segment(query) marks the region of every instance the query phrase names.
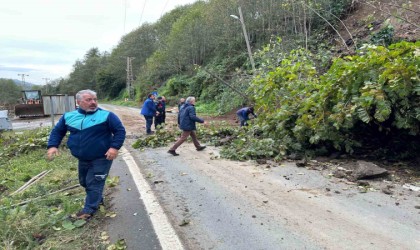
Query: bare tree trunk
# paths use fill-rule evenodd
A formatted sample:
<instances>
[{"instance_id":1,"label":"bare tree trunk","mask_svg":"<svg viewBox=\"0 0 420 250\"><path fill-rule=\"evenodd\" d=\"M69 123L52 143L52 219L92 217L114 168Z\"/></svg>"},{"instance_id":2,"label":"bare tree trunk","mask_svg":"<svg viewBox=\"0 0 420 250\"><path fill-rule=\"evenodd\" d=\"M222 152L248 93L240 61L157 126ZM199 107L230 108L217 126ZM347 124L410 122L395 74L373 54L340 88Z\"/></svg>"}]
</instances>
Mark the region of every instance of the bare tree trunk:
<instances>
[{"instance_id":1,"label":"bare tree trunk","mask_svg":"<svg viewBox=\"0 0 420 250\"><path fill-rule=\"evenodd\" d=\"M307 23L306 12L306 8L303 4L302 8L303 6L303 25L305 37L305 48L308 49L308 35L306 23Z\"/></svg>"}]
</instances>

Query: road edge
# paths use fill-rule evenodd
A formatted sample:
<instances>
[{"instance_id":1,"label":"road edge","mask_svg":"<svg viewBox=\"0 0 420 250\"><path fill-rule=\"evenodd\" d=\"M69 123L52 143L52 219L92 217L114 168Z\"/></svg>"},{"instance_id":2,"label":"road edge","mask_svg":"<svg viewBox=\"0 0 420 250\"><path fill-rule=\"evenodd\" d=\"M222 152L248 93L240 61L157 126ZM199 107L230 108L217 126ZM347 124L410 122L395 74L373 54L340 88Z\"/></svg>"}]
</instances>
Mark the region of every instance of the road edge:
<instances>
[{"instance_id":1,"label":"road edge","mask_svg":"<svg viewBox=\"0 0 420 250\"><path fill-rule=\"evenodd\" d=\"M122 159L125 161L131 174L137 189L143 201L158 239L163 249L180 250L184 249L184 248L180 240L163 209L160 205L157 198L152 191L150 186L146 180L141 173L138 166L133 157L130 153L125 147L121 147L120 151Z\"/></svg>"}]
</instances>

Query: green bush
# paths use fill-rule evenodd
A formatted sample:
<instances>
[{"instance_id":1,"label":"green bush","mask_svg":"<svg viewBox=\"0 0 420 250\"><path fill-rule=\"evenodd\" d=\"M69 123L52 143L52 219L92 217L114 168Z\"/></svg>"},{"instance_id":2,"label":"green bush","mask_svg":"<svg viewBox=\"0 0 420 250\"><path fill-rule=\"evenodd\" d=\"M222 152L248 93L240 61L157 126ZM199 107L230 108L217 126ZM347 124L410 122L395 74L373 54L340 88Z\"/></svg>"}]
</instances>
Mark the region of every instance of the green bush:
<instances>
[{"instance_id":1,"label":"green bush","mask_svg":"<svg viewBox=\"0 0 420 250\"><path fill-rule=\"evenodd\" d=\"M297 50L293 51L282 59L280 66L269 72L263 77L256 79L250 89L257 103L260 113L259 120L265 136L282 142L289 152L305 150L315 150L321 147L331 150L341 150L351 153L357 148L366 145L366 137L381 138L391 135L399 135L414 136L410 139L415 141L415 136L419 136L420 104L420 96L419 67L420 63L419 50L420 43L400 42L389 47L366 45L356 55L336 59L329 70L320 77L317 72L312 54L303 50Z\"/></svg>"}]
</instances>

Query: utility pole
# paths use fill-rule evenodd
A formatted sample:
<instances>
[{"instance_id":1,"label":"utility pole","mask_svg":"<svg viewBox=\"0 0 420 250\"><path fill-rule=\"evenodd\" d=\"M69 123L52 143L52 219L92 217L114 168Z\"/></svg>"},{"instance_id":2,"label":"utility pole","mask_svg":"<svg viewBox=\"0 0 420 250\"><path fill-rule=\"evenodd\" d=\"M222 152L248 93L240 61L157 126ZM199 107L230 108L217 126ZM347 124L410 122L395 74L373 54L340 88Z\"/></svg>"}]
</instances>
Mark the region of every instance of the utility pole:
<instances>
[{"instance_id":1,"label":"utility pole","mask_svg":"<svg viewBox=\"0 0 420 250\"><path fill-rule=\"evenodd\" d=\"M45 80L46 86L46 90L47 94L49 94L48 83L48 81L51 79L49 78L43 78L41 79Z\"/></svg>"},{"instance_id":2,"label":"utility pole","mask_svg":"<svg viewBox=\"0 0 420 250\"><path fill-rule=\"evenodd\" d=\"M17 75L22 77L22 86L24 90L26 86L25 85L25 76L30 76L26 74L19 74Z\"/></svg>"},{"instance_id":3,"label":"utility pole","mask_svg":"<svg viewBox=\"0 0 420 250\"><path fill-rule=\"evenodd\" d=\"M136 59L134 58L136 57L127 57L127 70L126 68L127 74L127 86L126 86L129 98L130 99L134 99L134 92L133 85L134 79L132 67L132 60Z\"/></svg>"},{"instance_id":4,"label":"utility pole","mask_svg":"<svg viewBox=\"0 0 420 250\"><path fill-rule=\"evenodd\" d=\"M255 65L249 41L249 39L244 21L243 16L241 9L241 7L238 7L239 14L239 18L235 15L229 15L232 17L239 20L242 26L243 32L245 39L248 52L252 68L254 73L255 73L256 69L255 70Z\"/></svg>"}]
</instances>

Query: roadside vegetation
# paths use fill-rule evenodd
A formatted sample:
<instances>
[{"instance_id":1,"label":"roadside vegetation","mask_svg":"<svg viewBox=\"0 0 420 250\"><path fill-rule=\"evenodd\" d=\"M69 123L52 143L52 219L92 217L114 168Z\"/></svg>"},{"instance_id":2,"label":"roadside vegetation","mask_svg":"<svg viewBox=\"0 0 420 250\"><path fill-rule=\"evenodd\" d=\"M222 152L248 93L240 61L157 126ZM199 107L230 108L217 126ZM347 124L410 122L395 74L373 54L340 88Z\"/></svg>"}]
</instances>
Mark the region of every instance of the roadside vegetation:
<instances>
[{"instance_id":1,"label":"roadside vegetation","mask_svg":"<svg viewBox=\"0 0 420 250\"><path fill-rule=\"evenodd\" d=\"M388 46L367 45L361 48L353 55L336 59L325 73L320 73L321 69L316 63L320 58L305 50L293 50L288 55L275 50L280 44L276 42L267 46L260 54L262 60L270 61L270 71L254 80L247 92L256 100L259 116L250 128L230 129L228 133L218 133L226 126L220 126L207 129L198 134L209 141L214 141L210 136L218 136L230 142L225 145L221 154L228 158L239 160L258 158L268 158L281 159L291 154L298 154L302 157L309 157L317 155L329 155L335 152L358 155L369 154L371 158L402 160L416 157L420 149L419 139L420 101L420 43L399 42ZM149 137L138 141L134 146L156 146L149 143L160 138ZM274 56L281 59L277 66L271 61ZM169 139L165 137L160 143L165 143ZM160 132L155 137L167 134Z\"/></svg>"},{"instance_id":2,"label":"roadside vegetation","mask_svg":"<svg viewBox=\"0 0 420 250\"><path fill-rule=\"evenodd\" d=\"M52 161L47 161L45 156L47 140L49 129L38 129L38 130L19 132L4 132L0 133L0 182L0 245L0 249L107 249L125 249L123 248L115 248L117 244L110 245L108 234L102 231L101 222L106 217L113 217L103 206L96 217L87 223L83 220L76 220L69 218L82 208L85 195L84 190L78 185L77 172L77 162L65 147L61 148L61 155ZM109 183L114 181L111 177Z\"/></svg>"}]
</instances>

